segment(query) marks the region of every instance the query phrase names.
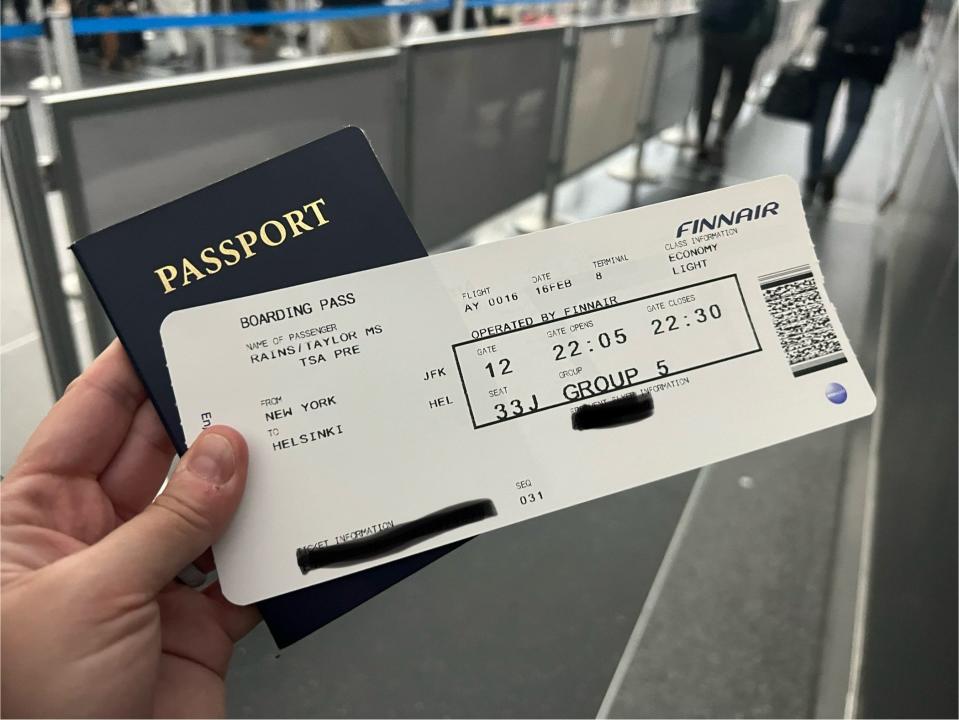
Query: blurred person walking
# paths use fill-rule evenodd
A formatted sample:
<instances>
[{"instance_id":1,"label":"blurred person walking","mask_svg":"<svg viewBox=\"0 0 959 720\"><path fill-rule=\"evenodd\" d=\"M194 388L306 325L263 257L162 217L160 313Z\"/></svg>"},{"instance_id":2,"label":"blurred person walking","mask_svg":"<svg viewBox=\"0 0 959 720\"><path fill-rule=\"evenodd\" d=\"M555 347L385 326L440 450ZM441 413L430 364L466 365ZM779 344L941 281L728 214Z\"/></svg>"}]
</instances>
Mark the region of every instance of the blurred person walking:
<instances>
[{"instance_id":1,"label":"blurred person walking","mask_svg":"<svg viewBox=\"0 0 959 720\"><path fill-rule=\"evenodd\" d=\"M744 101L758 57L772 39L779 11L779 0L703 0L700 10L701 38L700 72L698 95L698 143L697 162L711 161L718 165L724 164L726 140ZM715 99L724 71L728 76L728 87L716 138L711 149L707 143Z\"/></svg>"},{"instance_id":2,"label":"blurred person walking","mask_svg":"<svg viewBox=\"0 0 959 720\"><path fill-rule=\"evenodd\" d=\"M196 0L152 0L158 14L164 16L190 16L197 14ZM179 27L164 31L170 52L167 61L180 62L187 58L188 50L188 44L185 31Z\"/></svg>"},{"instance_id":3,"label":"blurred person walking","mask_svg":"<svg viewBox=\"0 0 959 720\"><path fill-rule=\"evenodd\" d=\"M28 0L12 0L13 5L17 20L21 24L25 24L29 22L29 15ZM5 25L7 16L5 12L0 11L0 20ZM3 9L7 6L7 2L3 2Z\"/></svg>"},{"instance_id":4,"label":"blurred person walking","mask_svg":"<svg viewBox=\"0 0 959 720\"><path fill-rule=\"evenodd\" d=\"M270 44L270 28L266 25L254 25L249 27L243 42L255 52L261 52L267 49ZM270 9L269 0L247 0L246 6L247 12L268 12Z\"/></svg>"},{"instance_id":5,"label":"blurred person walking","mask_svg":"<svg viewBox=\"0 0 959 720\"><path fill-rule=\"evenodd\" d=\"M128 31L126 32L103 32L93 35L80 35L76 37L77 46L81 50L93 50L98 54L100 69L124 72L130 72L145 48L142 31ZM71 3L62 3L70 6L71 14L76 17L122 18L135 16L135 3L127 3L122 0L75 0Z\"/></svg>"},{"instance_id":6,"label":"blurred person walking","mask_svg":"<svg viewBox=\"0 0 959 720\"><path fill-rule=\"evenodd\" d=\"M383 15L382 16L361 18L330 23L327 51L333 53L361 50L392 45L394 40L390 17ZM323 0L323 8L347 7L360 5L369 6L383 5L381 0Z\"/></svg>"},{"instance_id":7,"label":"blurred person walking","mask_svg":"<svg viewBox=\"0 0 959 720\"><path fill-rule=\"evenodd\" d=\"M825 0L819 11L817 24L826 30L816 69L818 88L808 147L807 171L804 183L804 198L811 201L818 191L824 203L831 202L835 194L836 182L851 154L865 124L876 88L884 82L894 58L897 42L901 39L914 46L926 0ZM829 157L825 159L825 147L829 120L837 93L843 82L847 84L848 96L842 132Z\"/></svg>"}]
</instances>

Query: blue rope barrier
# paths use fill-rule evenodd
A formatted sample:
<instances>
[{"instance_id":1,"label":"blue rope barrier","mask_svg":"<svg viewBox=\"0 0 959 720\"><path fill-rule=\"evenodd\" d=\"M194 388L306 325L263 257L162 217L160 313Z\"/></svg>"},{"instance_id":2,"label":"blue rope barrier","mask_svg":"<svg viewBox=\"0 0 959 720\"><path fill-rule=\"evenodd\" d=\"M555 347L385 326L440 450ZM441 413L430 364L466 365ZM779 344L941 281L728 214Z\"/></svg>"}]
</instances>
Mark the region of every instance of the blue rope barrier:
<instances>
[{"instance_id":1,"label":"blue rope barrier","mask_svg":"<svg viewBox=\"0 0 959 720\"><path fill-rule=\"evenodd\" d=\"M129 32L178 28L189 28L235 26L235 27L318 21L331 21L375 17L414 12L432 12L450 9L449 0L432 0L428 2L390 6L374 5L294 11L247 12L224 14L212 14L189 16L150 16L107 18L77 18L73 20L73 31L75 35L89 35L107 32Z\"/></svg>"},{"instance_id":2,"label":"blue rope barrier","mask_svg":"<svg viewBox=\"0 0 959 720\"><path fill-rule=\"evenodd\" d=\"M16 25L0 25L0 41L12 40L36 37L42 36L43 32L41 23L27 23Z\"/></svg>"},{"instance_id":3,"label":"blue rope barrier","mask_svg":"<svg viewBox=\"0 0 959 720\"><path fill-rule=\"evenodd\" d=\"M288 23L345 20L418 12L434 12L450 10L450 0L427 0L429 1L402 5L374 5L322 8L312 10L290 11L245 12L225 14L210 14L186 16L162 16L156 15L108 18L73 18L72 25L74 36L184 28L271 25ZM18 39L42 35L42 26L36 23L20 25L3 25L0 40Z\"/></svg>"},{"instance_id":4,"label":"blue rope barrier","mask_svg":"<svg viewBox=\"0 0 959 720\"><path fill-rule=\"evenodd\" d=\"M465 6L467 9L500 6L523 5L541 5L559 4L563 3L568 4L572 4L575 0L466 0Z\"/></svg>"},{"instance_id":5,"label":"blue rope barrier","mask_svg":"<svg viewBox=\"0 0 959 720\"><path fill-rule=\"evenodd\" d=\"M72 25L74 36L184 28L237 27L305 22L333 21L386 16L406 13L447 11L451 9L451 0L428 0L407 5L374 5L339 7L297 11L244 12L224 14L209 14L186 16L166 16L154 15L108 18L73 18ZM29 23L17 25L0 25L0 41L5 41L43 36L43 28L41 23ZM531 4L531 0L466 0L465 7L470 9L496 6L525 5ZM535 4L554 4L567 3L573 0L534 0Z\"/></svg>"}]
</instances>

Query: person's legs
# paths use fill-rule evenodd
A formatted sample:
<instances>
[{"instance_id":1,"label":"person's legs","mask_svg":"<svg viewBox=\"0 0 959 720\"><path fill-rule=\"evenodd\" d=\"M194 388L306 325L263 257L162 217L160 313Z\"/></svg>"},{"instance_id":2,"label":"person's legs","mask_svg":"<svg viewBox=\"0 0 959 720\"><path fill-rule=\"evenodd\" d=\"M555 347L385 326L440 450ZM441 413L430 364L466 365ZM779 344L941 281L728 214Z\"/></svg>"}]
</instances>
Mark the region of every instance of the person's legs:
<instances>
[{"instance_id":1,"label":"person's legs","mask_svg":"<svg viewBox=\"0 0 959 720\"><path fill-rule=\"evenodd\" d=\"M99 37L100 43L100 64L102 69L114 69L119 56L119 36L115 33L101 33ZM95 8L95 12L98 17L111 17L113 14L111 6L105 2L98 2Z\"/></svg>"},{"instance_id":2,"label":"person's legs","mask_svg":"<svg viewBox=\"0 0 959 720\"><path fill-rule=\"evenodd\" d=\"M28 6L28 0L14 0L14 6L18 21L22 24L27 23L29 19ZM40 18L35 21L39 22Z\"/></svg>"},{"instance_id":3,"label":"person's legs","mask_svg":"<svg viewBox=\"0 0 959 720\"><path fill-rule=\"evenodd\" d=\"M327 52L334 53L367 49L387 46L392 44L393 40L389 19L385 17L373 17L354 20L336 22L331 24Z\"/></svg>"},{"instance_id":4,"label":"person's legs","mask_svg":"<svg viewBox=\"0 0 959 720\"><path fill-rule=\"evenodd\" d=\"M249 26L248 33L243 42L255 49L262 50L268 46L270 41L269 26L261 25ZM247 0L247 10L251 12L265 12L270 9L268 0Z\"/></svg>"},{"instance_id":5,"label":"person's legs","mask_svg":"<svg viewBox=\"0 0 959 720\"><path fill-rule=\"evenodd\" d=\"M730 65L730 71L731 77L724 104L719 131L719 142L723 143L734 124L746 96L752 76L761 48L747 46L737 53Z\"/></svg>"},{"instance_id":6,"label":"person's legs","mask_svg":"<svg viewBox=\"0 0 959 720\"><path fill-rule=\"evenodd\" d=\"M188 47L185 32L181 29L174 28L166 31L166 38L169 45L171 57L179 58L183 58L187 55ZM184 8L179 0L153 0L156 9L158 14L168 16L174 16L182 14L195 14L195 12L184 12Z\"/></svg>"},{"instance_id":7,"label":"person's legs","mask_svg":"<svg viewBox=\"0 0 959 720\"><path fill-rule=\"evenodd\" d=\"M864 126L869 111L876 86L872 82L852 77L849 81L847 106L842 134L828 161L824 164L822 173L824 177L834 180L842 171L852 152Z\"/></svg>"},{"instance_id":8,"label":"person's legs","mask_svg":"<svg viewBox=\"0 0 959 720\"><path fill-rule=\"evenodd\" d=\"M698 145L700 156L704 155L707 135L712 115L712 110L722 74L723 66L723 58L708 34L704 32L701 40L700 69L698 93Z\"/></svg>"},{"instance_id":9,"label":"person's legs","mask_svg":"<svg viewBox=\"0 0 959 720\"><path fill-rule=\"evenodd\" d=\"M841 82L839 78L824 78L819 81L815 109L812 121L807 151L807 167L804 191L811 194L818 182L822 171L826 136L828 124L834 101Z\"/></svg>"}]
</instances>

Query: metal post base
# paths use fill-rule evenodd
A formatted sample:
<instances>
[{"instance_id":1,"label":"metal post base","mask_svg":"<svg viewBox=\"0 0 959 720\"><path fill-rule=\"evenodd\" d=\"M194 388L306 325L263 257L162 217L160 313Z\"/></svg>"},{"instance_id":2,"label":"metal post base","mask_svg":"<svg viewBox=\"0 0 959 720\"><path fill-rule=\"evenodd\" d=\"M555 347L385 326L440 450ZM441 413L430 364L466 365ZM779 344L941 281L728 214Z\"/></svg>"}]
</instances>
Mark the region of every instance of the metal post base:
<instances>
[{"instance_id":1,"label":"metal post base","mask_svg":"<svg viewBox=\"0 0 959 720\"><path fill-rule=\"evenodd\" d=\"M59 90L62 84L59 76L55 75L50 76L46 75L40 75L29 81L28 85L29 89L39 92L47 92Z\"/></svg>"},{"instance_id":2,"label":"metal post base","mask_svg":"<svg viewBox=\"0 0 959 720\"><path fill-rule=\"evenodd\" d=\"M658 139L662 142L682 148L694 147L695 143L687 131L685 125L685 120L683 123L666 128L659 134Z\"/></svg>"},{"instance_id":3,"label":"metal post base","mask_svg":"<svg viewBox=\"0 0 959 720\"><path fill-rule=\"evenodd\" d=\"M662 176L652 173L642 168L637 169L634 163L630 162L610 166L607 171L608 176L613 179L633 185L648 184L662 184Z\"/></svg>"},{"instance_id":4,"label":"metal post base","mask_svg":"<svg viewBox=\"0 0 959 720\"><path fill-rule=\"evenodd\" d=\"M285 23L282 28L285 38L285 43L277 51L277 58L289 60L298 59L302 58L304 54L298 43L298 37L300 26L298 23ZM299 9L299 4L297 0L286 0L285 5L285 9L291 13Z\"/></svg>"}]
</instances>

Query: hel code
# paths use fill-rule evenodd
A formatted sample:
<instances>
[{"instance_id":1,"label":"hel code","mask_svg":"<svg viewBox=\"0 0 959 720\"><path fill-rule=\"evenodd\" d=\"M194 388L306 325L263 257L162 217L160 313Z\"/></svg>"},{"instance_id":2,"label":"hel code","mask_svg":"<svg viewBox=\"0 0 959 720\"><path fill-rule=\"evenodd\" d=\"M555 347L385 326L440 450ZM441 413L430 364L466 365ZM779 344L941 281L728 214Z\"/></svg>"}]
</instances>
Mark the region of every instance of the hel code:
<instances>
[{"instance_id":1,"label":"hel code","mask_svg":"<svg viewBox=\"0 0 959 720\"><path fill-rule=\"evenodd\" d=\"M255 256L258 249L279 247L290 237L294 238L328 224L330 220L324 215L321 206L326 205L322 197L300 207L285 213L281 219L269 219L263 222L257 230L244 230L233 237L223 240L218 245L202 248L196 262L184 256L177 264L165 265L153 270L163 288L164 295L193 283Z\"/></svg>"}]
</instances>

